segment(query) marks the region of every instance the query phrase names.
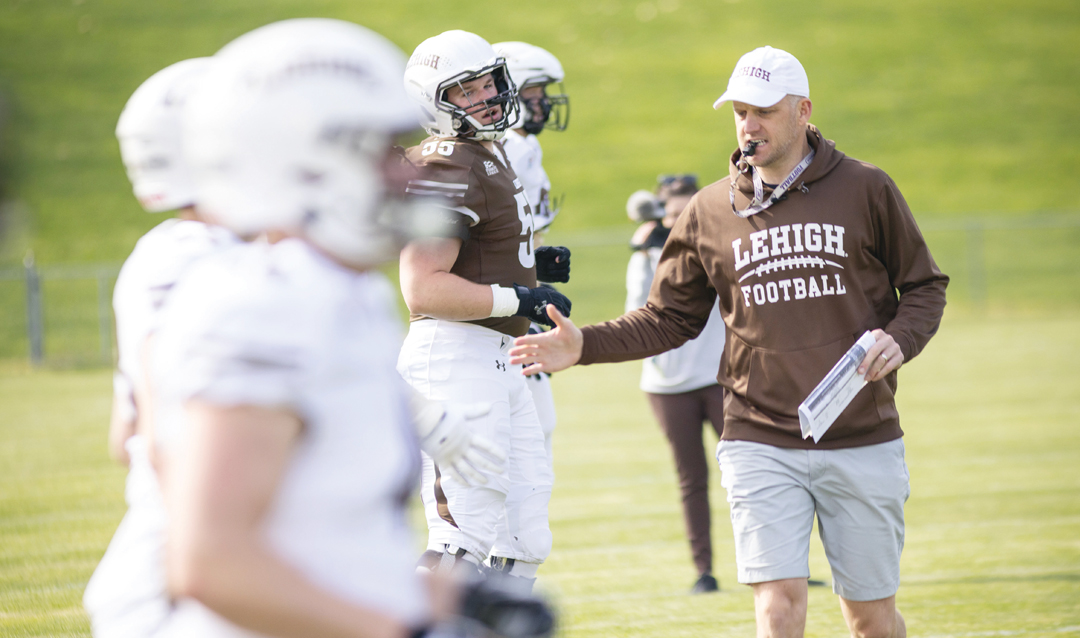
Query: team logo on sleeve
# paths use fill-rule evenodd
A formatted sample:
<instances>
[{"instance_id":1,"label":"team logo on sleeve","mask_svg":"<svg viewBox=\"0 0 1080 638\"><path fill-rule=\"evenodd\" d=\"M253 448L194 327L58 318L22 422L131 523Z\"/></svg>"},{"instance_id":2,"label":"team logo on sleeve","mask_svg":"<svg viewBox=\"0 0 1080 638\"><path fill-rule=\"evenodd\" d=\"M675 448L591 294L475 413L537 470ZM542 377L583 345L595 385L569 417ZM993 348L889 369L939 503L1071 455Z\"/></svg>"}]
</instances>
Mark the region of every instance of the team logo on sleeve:
<instances>
[{"instance_id":1,"label":"team logo on sleeve","mask_svg":"<svg viewBox=\"0 0 1080 638\"><path fill-rule=\"evenodd\" d=\"M735 269L739 277L740 290L746 307L835 295L847 294L840 272L845 268L840 262L849 256L844 247L844 226L828 224L808 223L784 225L749 233L749 249L743 249L743 239L735 239L732 243ZM792 272L793 277L762 282L754 281L776 273L786 274L786 271L812 271L817 269L828 271L824 273L806 272Z\"/></svg>"}]
</instances>

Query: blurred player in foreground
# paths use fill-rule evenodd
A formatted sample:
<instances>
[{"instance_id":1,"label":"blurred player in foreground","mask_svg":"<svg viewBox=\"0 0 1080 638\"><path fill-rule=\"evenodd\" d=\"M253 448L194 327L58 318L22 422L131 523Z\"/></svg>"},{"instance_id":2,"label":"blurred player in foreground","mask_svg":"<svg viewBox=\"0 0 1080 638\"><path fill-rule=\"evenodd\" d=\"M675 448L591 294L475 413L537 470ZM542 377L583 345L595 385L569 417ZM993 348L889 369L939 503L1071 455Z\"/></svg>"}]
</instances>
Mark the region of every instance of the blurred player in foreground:
<instances>
[{"instance_id":1,"label":"blurred player in foreground","mask_svg":"<svg viewBox=\"0 0 1080 638\"><path fill-rule=\"evenodd\" d=\"M222 49L185 109L185 142L202 212L244 237L265 233L265 239L212 254L191 269L170 297L152 352L157 441L169 519L167 578L175 604L159 635L192 637L309 636L539 636L551 633L551 614L538 601L511 597L483 582L460 588L417 575L404 506L420 463L409 411L410 392L393 370L400 340L391 286L372 267L395 256L403 238L414 233L417 210L394 203L392 183L400 164L390 148L395 133L416 126L400 83L404 59L397 47L362 27L334 20L308 19L276 23L244 35ZM454 429L448 410L435 410L427 432L441 440L456 439L464 420Z\"/></svg>"},{"instance_id":2,"label":"blurred player in foreground","mask_svg":"<svg viewBox=\"0 0 1080 638\"><path fill-rule=\"evenodd\" d=\"M481 486L464 484L446 473L437 461L425 458L421 490L429 531L427 551L420 561L427 569L476 571L484 564L495 541L499 517L504 515L513 530L511 555L520 557L507 573L524 589L531 589L537 569L550 553L552 540L547 518L553 474L538 416L525 379L509 365L508 351L514 337L526 334L530 321L551 322L543 310L550 303L569 313L570 300L553 289L537 286L547 271L559 269L553 256L535 253L533 212L522 184L498 141L519 116L516 90L505 63L482 37L463 31L448 31L423 41L412 54L403 77L406 89L422 110L422 124L431 136L406 152L420 174L408 184L412 196L435 198L448 217L449 237L411 242L401 254L401 289L412 319L397 369L413 387L430 399L490 403L491 413L477 421L476 430L509 452L505 470L486 474L490 481Z\"/></svg>"},{"instance_id":3,"label":"blurred player in foreground","mask_svg":"<svg viewBox=\"0 0 1080 638\"><path fill-rule=\"evenodd\" d=\"M570 275L570 249L560 246L541 246L544 234L560 210L550 202L551 184L542 163L542 149L537 136L545 129L565 131L569 117L569 101L562 89L564 72L557 58L542 48L522 42L503 42L492 45L497 55L504 58L511 78L518 89L519 118L502 140L502 145L511 166L521 182L533 213L534 243L538 260L553 264L554 268L537 274L537 279L544 283L567 283ZM528 384L543 432L546 452L553 468L553 433L557 423L557 415L549 375L542 373L533 376ZM515 563L529 557L514 551L511 539L518 532L504 515L500 520L497 538L489 559L490 566L497 571L512 571ZM532 488L527 485L516 486L506 498L512 502L528 495ZM544 329L534 322L529 327L529 334L538 334ZM557 87L557 94L548 95L548 88Z\"/></svg>"},{"instance_id":4,"label":"blurred player in foreground","mask_svg":"<svg viewBox=\"0 0 1080 638\"><path fill-rule=\"evenodd\" d=\"M114 291L113 307L116 319L119 360L114 379L113 406L108 447L113 458L129 467L125 495L129 509L88 585L83 599L96 637L147 635L161 624L170 609L161 560L165 529L165 511L151 461L152 436L149 386L143 364L147 344L165 300L183 273L202 256L239 241L228 230L204 223L195 207L194 187L182 151L180 128L183 104L211 63L209 58L196 58L172 64L145 81L129 99L120 117L116 131L123 160L136 196L148 213L176 211L176 217L161 223L141 238L120 271Z\"/></svg>"},{"instance_id":5,"label":"blurred player in foreground","mask_svg":"<svg viewBox=\"0 0 1080 638\"><path fill-rule=\"evenodd\" d=\"M685 525L698 578L692 588L692 593L707 593L719 590L718 580L712 574L711 514L708 495L709 460L703 444L703 429L708 421L718 438L722 435L724 390L716 381L716 371L724 348L725 330L718 304L714 304L706 324L699 336L672 350L644 359L639 387L646 393L653 412L671 446L679 479ZM627 211L632 220L641 222L631 241L632 254L628 264L626 276L626 313L645 306L663 247L676 221L697 191L697 178L693 175L670 175L659 178L656 192L638 191L628 201Z\"/></svg>"},{"instance_id":6,"label":"blurred player in foreground","mask_svg":"<svg viewBox=\"0 0 1080 638\"><path fill-rule=\"evenodd\" d=\"M809 539L816 516L832 572L834 589L852 636L906 636L905 624L895 604L904 534L903 508L910 490L895 396L898 367L919 353L936 332L942 316L948 279L937 267L909 209L894 182L879 168L845 156L809 122L812 110L806 71L790 53L764 46L741 57L714 109L731 102L739 148L731 155L730 176L701 190L678 220L664 248L646 306L613 321L580 329L553 311L557 329L519 339L511 361L530 365L530 370L558 371L571 365L642 358L671 349L700 334L716 298L729 332L717 379L726 388L725 421L718 455L734 528L739 582L753 585L758 636L803 636L806 618ZM857 370L868 382L818 443L802 438L797 406L866 330L876 339Z\"/></svg>"}]
</instances>

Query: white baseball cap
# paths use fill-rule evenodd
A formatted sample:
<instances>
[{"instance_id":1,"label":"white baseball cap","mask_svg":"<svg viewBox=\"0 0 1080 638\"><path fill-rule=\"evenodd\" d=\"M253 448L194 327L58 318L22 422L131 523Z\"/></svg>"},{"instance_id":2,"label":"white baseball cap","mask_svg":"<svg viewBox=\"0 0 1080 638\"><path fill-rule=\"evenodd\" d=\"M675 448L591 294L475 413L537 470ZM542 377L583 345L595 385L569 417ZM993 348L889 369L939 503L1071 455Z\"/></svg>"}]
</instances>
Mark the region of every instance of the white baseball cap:
<instances>
[{"instance_id":1,"label":"white baseball cap","mask_svg":"<svg viewBox=\"0 0 1080 638\"><path fill-rule=\"evenodd\" d=\"M807 74L799 61L788 52L765 45L742 56L738 62L728 82L727 89L714 103L713 108L718 110L724 102L731 101L741 102L763 108L774 105L788 94L809 98L809 86Z\"/></svg>"}]
</instances>

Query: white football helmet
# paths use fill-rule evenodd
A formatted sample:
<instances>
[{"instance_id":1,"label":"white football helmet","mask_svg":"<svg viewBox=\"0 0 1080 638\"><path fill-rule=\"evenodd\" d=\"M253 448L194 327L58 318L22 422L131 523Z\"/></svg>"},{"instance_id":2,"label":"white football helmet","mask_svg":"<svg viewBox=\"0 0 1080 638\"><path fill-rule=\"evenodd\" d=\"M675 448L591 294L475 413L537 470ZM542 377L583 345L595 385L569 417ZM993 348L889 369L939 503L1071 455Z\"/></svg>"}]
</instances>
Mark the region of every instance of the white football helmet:
<instances>
[{"instance_id":1,"label":"white football helmet","mask_svg":"<svg viewBox=\"0 0 1080 638\"><path fill-rule=\"evenodd\" d=\"M194 186L183 156L181 145L181 115L186 99L210 65L210 58L195 58L175 63L157 72L139 86L127 102L119 118L115 132L119 142L121 157L136 196L146 211L153 213L173 210L195 204Z\"/></svg>"},{"instance_id":2,"label":"white football helmet","mask_svg":"<svg viewBox=\"0 0 1080 638\"><path fill-rule=\"evenodd\" d=\"M517 90L507 70L505 61L497 55L489 43L478 35L460 30L451 30L430 38L420 44L409 59L404 76L404 84L407 92L421 107L421 125L432 135L446 137L461 137L478 140L498 140L519 120L519 109L516 98ZM488 124L481 123L464 109L449 102L446 98L448 88L491 73L497 90L497 96L475 104L502 109L501 118Z\"/></svg>"},{"instance_id":3,"label":"white football helmet","mask_svg":"<svg viewBox=\"0 0 1080 638\"><path fill-rule=\"evenodd\" d=\"M263 26L236 39L214 55L214 66L189 101L184 123L185 147L195 177L199 208L206 216L245 237L275 229L296 234L348 264L370 265L392 258L412 233L414 220L404 206L392 206L384 174L395 134L416 128L412 104L401 85L405 59L403 53L385 38L356 24L330 19L294 19Z\"/></svg>"},{"instance_id":4,"label":"white football helmet","mask_svg":"<svg viewBox=\"0 0 1080 638\"><path fill-rule=\"evenodd\" d=\"M562 65L555 56L543 48L523 42L510 41L493 44L493 48L498 55L504 58L512 79L518 88L519 94L524 89L531 86L543 87L546 95L540 100L519 100L522 115L514 128L522 128L528 133L537 134L546 128L562 131L567 128L569 117L569 100L562 86L565 76ZM553 84L557 85L557 94L547 94L547 88Z\"/></svg>"}]
</instances>

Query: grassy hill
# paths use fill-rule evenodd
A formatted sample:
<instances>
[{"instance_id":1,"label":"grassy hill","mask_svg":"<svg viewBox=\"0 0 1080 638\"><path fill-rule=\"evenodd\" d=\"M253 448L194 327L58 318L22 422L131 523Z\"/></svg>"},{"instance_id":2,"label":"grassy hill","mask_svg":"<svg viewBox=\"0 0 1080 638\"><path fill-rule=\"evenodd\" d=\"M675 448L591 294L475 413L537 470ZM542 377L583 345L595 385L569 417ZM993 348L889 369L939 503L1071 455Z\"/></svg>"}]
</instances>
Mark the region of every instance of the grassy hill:
<instances>
[{"instance_id":1,"label":"grassy hill","mask_svg":"<svg viewBox=\"0 0 1080 638\"><path fill-rule=\"evenodd\" d=\"M7 0L0 5L0 88L13 111L5 154L13 171L12 196L20 205L6 206L10 239L0 263L12 264L32 247L40 264L122 260L138 236L158 220L139 211L122 170L112 130L127 96L151 73L179 59L208 55L239 34L267 22L297 16L326 16L352 20L380 31L408 52L426 37L451 28L471 29L491 41L520 39L546 47L563 60L573 107L570 130L542 136L555 192L566 193L565 213L557 225L564 232L624 225L623 202L631 190L651 186L658 172L697 171L706 182L723 176L734 139L731 115L710 109L740 54L765 43L794 52L808 70L815 107L814 122L848 154L881 166L893 176L923 220L991 211L1021 216L1048 209L1080 210L1080 193L1073 186L1080 163L1080 131L1073 106L1080 101L1080 5L1072 0L909 2L842 0L808 3L785 0L602 0L586 3L556 0L537 7L513 3L401 0L391 3L316 1Z\"/></svg>"}]
</instances>

